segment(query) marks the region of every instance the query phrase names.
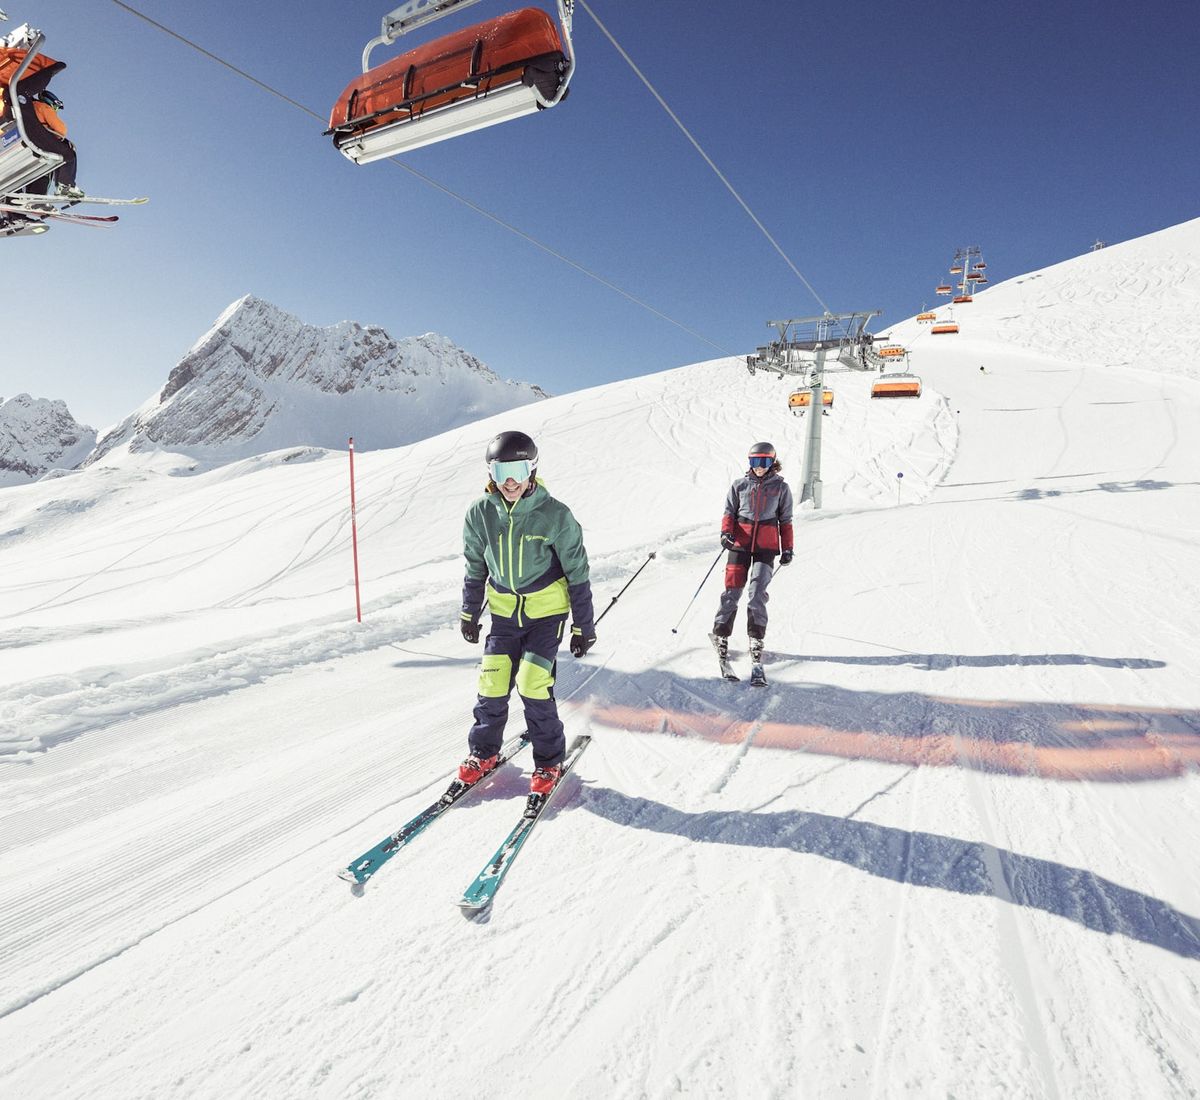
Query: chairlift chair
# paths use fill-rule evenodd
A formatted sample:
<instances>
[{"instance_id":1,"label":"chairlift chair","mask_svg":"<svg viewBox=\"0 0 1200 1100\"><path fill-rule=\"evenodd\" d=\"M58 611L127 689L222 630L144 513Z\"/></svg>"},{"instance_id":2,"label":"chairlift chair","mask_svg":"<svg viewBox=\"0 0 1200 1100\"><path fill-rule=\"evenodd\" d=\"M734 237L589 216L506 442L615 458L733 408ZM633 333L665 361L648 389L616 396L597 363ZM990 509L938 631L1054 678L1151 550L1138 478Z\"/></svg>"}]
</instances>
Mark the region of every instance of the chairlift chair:
<instances>
[{"instance_id":1,"label":"chairlift chair","mask_svg":"<svg viewBox=\"0 0 1200 1100\"><path fill-rule=\"evenodd\" d=\"M789 397L789 407L793 414L802 416L807 409L811 407L811 389L801 389L793 392ZM821 404L823 409L833 408L834 400L834 394L832 390L822 389Z\"/></svg>"},{"instance_id":2,"label":"chairlift chair","mask_svg":"<svg viewBox=\"0 0 1200 1100\"><path fill-rule=\"evenodd\" d=\"M962 266L958 264L949 267L949 273L953 275L958 275L962 274L963 270Z\"/></svg>"},{"instance_id":3,"label":"chairlift chair","mask_svg":"<svg viewBox=\"0 0 1200 1100\"><path fill-rule=\"evenodd\" d=\"M540 8L523 8L448 34L372 68L369 59L375 45L393 43L398 37L479 0L410 0L384 17L381 35L368 43L363 52L363 73L348 84L331 111L329 130L336 148L351 161L363 165L555 106L566 96L574 65L570 34L574 0L557 0L559 26Z\"/></svg>"},{"instance_id":4,"label":"chairlift chair","mask_svg":"<svg viewBox=\"0 0 1200 1100\"><path fill-rule=\"evenodd\" d=\"M931 335L937 335L958 334L959 330L959 326L957 322L951 321L946 321L934 325L931 329Z\"/></svg>"},{"instance_id":5,"label":"chairlift chair","mask_svg":"<svg viewBox=\"0 0 1200 1100\"><path fill-rule=\"evenodd\" d=\"M936 294L947 296L953 294L953 287L948 284L941 284L936 287Z\"/></svg>"},{"instance_id":6,"label":"chairlift chair","mask_svg":"<svg viewBox=\"0 0 1200 1100\"><path fill-rule=\"evenodd\" d=\"M961 294L953 297L952 302L955 304L961 304L970 303L974 300L971 294Z\"/></svg>"},{"instance_id":7,"label":"chairlift chair","mask_svg":"<svg viewBox=\"0 0 1200 1100\"><path fill-rule=\"evenodd\" d=\"M936 312L930 311L917 314L916 320L921 323L933 323L936 319Z\"/></svg>"},{"instance_id":8,"label":"chairlift chair","mask_svg":"<svg viewBox=\"0 0 1200 1100\"><path fill-rule=\"evenodd\" d=\"M881 347L878 351L878 355L882 358L901 358L908 354L904 346L894 344Z\"/></svg>"},{"instance_id":9,"label":"chairlift chair","mask_svg":"<svg viewBox=\"0 0 1200 1100\"><path fill-rule=\"evenodd\" d=\"M64 164L62 155L41 149L30 139L18 102L18 83L34 66L45 37L42 32L29 28L18 28L18 32L24 29L29 40L26 55L3 88L3 112L0 116L0 203L12 195L24 193L31 186L53 173ZM42 222L21 214L0 212L0 236L11 236L44 232L48 227ZM59 64L41 54L43 63L40 67Z\"/></svg>"},{"instance_id":10,"label":"chairlift chair","mask_svg":"<svg viewBox=\"0 0 1200 1100\"><path fill-rule=\"evenodd\" d=\"M900 397L919 397L921 393L921 381L919 377L913 374L904 372L881 375L872 387L871 398Z\"/></svg>"}]
</instances>

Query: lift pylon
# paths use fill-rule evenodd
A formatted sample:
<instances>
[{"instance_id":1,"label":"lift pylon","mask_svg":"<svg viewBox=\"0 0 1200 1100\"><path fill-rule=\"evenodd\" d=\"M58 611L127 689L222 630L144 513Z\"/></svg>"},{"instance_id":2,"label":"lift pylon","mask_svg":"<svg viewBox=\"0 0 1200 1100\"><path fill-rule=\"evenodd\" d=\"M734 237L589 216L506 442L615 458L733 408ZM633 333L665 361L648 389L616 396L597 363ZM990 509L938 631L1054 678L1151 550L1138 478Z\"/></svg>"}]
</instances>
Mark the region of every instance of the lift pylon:
<instances>
[{"instance_id":1,"label":"lift pylon","mask_svg":"<svg viewBox=\"0 0 1200 1100\"><path fill-rule=\"evenodd\" d=\"M815 410L825 406L824 376L827 358L831 356L849 369L868 370L867 353L875 338L865 330L868 322L883 311L875 310L834 314L828 312L818 316L769 321L768 326L778 331L778 339L756 349L756 353L746 358L747 369L752 376L760 370L775 374L781 379L788 375L806 375L809 392L808 406ZM811 500L815 510L821 508L822 488L820 472L822 425L823 416L811 415L808 422L800 503Z\"/></svg>"}]
</instances>

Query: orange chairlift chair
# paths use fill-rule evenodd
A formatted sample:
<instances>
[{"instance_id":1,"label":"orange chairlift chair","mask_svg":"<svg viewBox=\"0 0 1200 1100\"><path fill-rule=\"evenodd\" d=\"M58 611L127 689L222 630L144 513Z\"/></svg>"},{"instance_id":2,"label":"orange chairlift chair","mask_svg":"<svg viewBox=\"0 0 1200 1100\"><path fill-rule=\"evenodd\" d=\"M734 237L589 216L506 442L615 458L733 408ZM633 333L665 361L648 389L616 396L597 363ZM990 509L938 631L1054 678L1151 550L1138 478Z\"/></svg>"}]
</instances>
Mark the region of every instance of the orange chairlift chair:
<instances>
[{"instance_id":1,"label":"orange chairlift chair","mask_svg":"<svg viewBox=\"0 0 1200 1100\"><path fill-rule=\"evenodd\" d=\"M811 389L801 389L793 392L789 397L789 407L794 415L803 416L805 411L811 407ZM832 408L834 403L834 392L828 389L823 389L821 397L821 403L823 411Z\"/></svg>"},{"instance_id":2,"label":"orange chairlift chair","mask_svg":"<svg viewBox=\"0 0 1200 1100\"><path fill-rule=\"evenodd\" d=\"M937 335L958 334L959 330L959 326L957 322L951 321L944 321L933 326L931 330L931 335Z\"/></svg>"},{"instance_id":3,"label":"orange chairlift chair","mask_svg":"<svg viewBox=\"0 0 1200 1100\"><path fill-rule=\"evenodd\" d=\"M890 374L882 374L872 387L871 398L919 397L921 393L921 382L918 376L905 372L898 372Z\"/></svg>"},{"instance_id":4,"label":"orange chairlift chair","mask_svg":"<svg viewBox=\"0 0 1200 1100\"><path fill-rule=\"evenodd\" d=\"M399 154L555 106L566 96L574 65L570 34L574 0L557 0L559 25L541 8L523 8L440 37L372 68L369 59L375 45L393 43L398 37L479 0L446 0L431 6L429 0L410 0L384 17L381 35L367 43L362 56L363 73L348 84L332 109L328 131L338 151L359 165Z\"/></svg>"},{"instance_id":5,"label":"orange chairlift chair","mask_svg":"<svg viewBox=\"0 0 1200 1100\"><path fill-rule=\"evenodd\" d=\"M0 202L6 197L22 193L29 187L53 173L64 164L64 156L41 147L32 140L18 102L18 84L26 75L50 69L59 70L65 66L40 52L44 34L31 28L17 28L27 30L28 44L20 48L5 48L0 61ZM42 223L14 214L0 215L0 236L44 232L47 227Z\"/></svg>"}]
</instances>

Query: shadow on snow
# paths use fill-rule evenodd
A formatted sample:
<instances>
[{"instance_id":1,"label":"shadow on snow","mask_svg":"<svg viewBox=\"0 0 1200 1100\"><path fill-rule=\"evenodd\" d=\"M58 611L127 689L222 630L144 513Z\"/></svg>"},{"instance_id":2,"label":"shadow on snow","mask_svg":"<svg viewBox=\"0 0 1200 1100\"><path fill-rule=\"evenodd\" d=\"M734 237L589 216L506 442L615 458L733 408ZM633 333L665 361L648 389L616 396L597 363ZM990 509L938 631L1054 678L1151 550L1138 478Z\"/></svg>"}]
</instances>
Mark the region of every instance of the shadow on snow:
<instances>
[{"instance_id":1,"label":"shadow on snow","mask_svg":"<svg viewBox=\"0 0 1200 1100\"><path fill-rule=\"evenodd\" d=\"M878 877L917 886L997 899L1062 917L1093 931L1119 935L1167 950L1185 959L1200 960L1200 922L1163 901L1119 885L1085 870L1019 854L987 844L803 811L776 812L714 811L687 813L647 799L634 798L604 787L586 790L581 803L589 811L618 825L682 837L695 842L782 849L836 861ZM1000 868L1002 881L995 881L988 865Z\"/></svg>"},{"instance_id":2,"label":"shadow on snow","mask_svg":"<svg viewBox=\"0 0 1200 1100\"><path fill-rule=\"evenodd\" d=\"M1176 709L1027 701L958 699L916 692L889 693L817 684L772 684L768 697L773 704L769 712L763 710L764 696L714 678L689 678L666 672L636 677L604 671L587 682L586 693L595 721L618 729L689 736L724 744L743 744L752 732L754 749L770 748L907 765L969 768L981 772L1066 781L1148 781L1178 777L1200 767L1200 711ZM1121 658L1121 667L1139 667L1132 658ZM1100 663L1107 659L1079 657L1078 661ZM988 662L987 657L955 659Z\"/></svg>"}]
</instances>

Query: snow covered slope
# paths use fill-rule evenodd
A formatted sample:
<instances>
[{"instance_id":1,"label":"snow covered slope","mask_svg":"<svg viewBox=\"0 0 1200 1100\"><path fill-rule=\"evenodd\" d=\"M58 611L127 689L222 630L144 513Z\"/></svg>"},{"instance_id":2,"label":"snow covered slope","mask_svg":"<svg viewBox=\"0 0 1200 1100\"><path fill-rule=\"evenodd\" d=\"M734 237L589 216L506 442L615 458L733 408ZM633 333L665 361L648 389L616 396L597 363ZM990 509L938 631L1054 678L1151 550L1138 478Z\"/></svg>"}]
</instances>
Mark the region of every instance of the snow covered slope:
<instances>
[{"instance_id":1,"label":"snow covered slope","mask_svg":"<svg viewBox=\"0 0 1200 1100\"><path fill-rule=\"evenodd\" d=\"M82 462L96 444L96 431L88 426L79 424L71 415L65 403L60 400L36 399L27 394L19 394L7 400L0 399L0 486L24 484L41 476L51 469L70 469Z\"/></svg>"},{"instance_id":2,"label":"snow covered slope","mask_svg":"<svg viewBox=\"0 0 1200 1100\"><path fill-rule=\"evenodd\" d=\"M221 462L300 444L340 449L352 433L364 450L395 446L546 397L537 386L502 380L479 361L437 333L395 341L382 328L345 322L324 328L307 325L267 302L249 295L232 304L172 371L162 390L104 436L89 461L95 461L119 449L135 453L160 450Z\"/></svg>"},{"instance_id":3,"label":"snow covered slope","mask_svg":"<svg viewBox=\"0 0 1200 1100\"><path fill-rule=\"evenodd\" d=\"M1041 270L1005 280L975 294L972 304L937 306L938 319L952 317L960 323L960 335L933 337L928 327L911 320L892 327L891 336L918 348L933 344L956 343L971 347L976 341L993 342L1011 351L1019 350L1079 364L1128 367L1200 378L1200 225L1200 219L1079 256Z\"/></svg>"},{"instance_id":4,"label":"snow covered slope","mask_svg":"<svg viewBox=\"0 0 1200 1100\"><path fill-rule=\"evenodd\" d=\"M705 633L717 601L715 576L672 634L715 554L721 500L751 441L773 438L796 485L804 424L786 412L787 387L723 360L551 399L360 461L359 513L365 623L354 624L344 456L289 449L182 480L148 467L105 467L0 494L0 739L0 1093L33 1097L387 1096L520 1097L816 1096L1193 1097L1200 1089L1200 648L1194 623L1200 588L1200 385L1170 369L1130 371L1009 341L914 342L912 365L927 385L919 401L869 401L869 375L836 375L837 409L825 422L826 509L799 518L797 559L772 582L767 691L719 681ZM434 798L464 750L479 654L456 631L461 513L480 488L485 441L508 425L539 437L544 478L584 524L600 610L652 550L658 555L600 624L597 648L582 661L561 657L556 691L568 730L595 736L576 774L509 877L487 922L463 922L453 902L518 815L529 758L510 766L352 896L334 872ZM1071 315L1078 332L1112 330L1099 271ZM1149 251L1140 308L1147 316L1173 309ZM1156 236L1164 269L1190 254L1194 223ZM1186 352L1186 325L1155 362L1178 362Z\"/></svg>"}]
</instances>

